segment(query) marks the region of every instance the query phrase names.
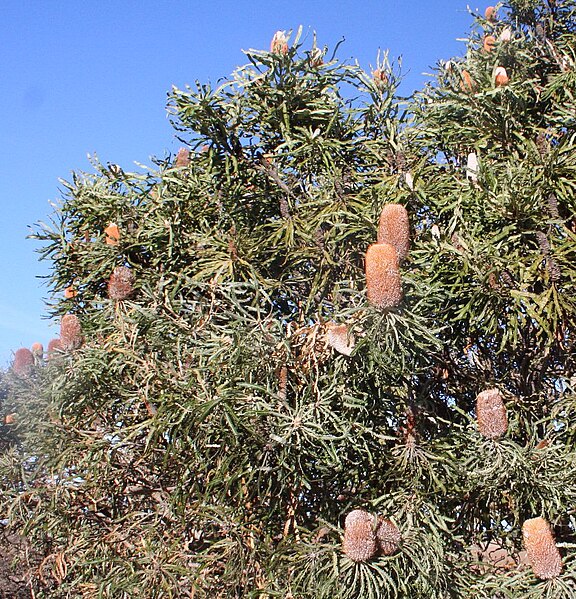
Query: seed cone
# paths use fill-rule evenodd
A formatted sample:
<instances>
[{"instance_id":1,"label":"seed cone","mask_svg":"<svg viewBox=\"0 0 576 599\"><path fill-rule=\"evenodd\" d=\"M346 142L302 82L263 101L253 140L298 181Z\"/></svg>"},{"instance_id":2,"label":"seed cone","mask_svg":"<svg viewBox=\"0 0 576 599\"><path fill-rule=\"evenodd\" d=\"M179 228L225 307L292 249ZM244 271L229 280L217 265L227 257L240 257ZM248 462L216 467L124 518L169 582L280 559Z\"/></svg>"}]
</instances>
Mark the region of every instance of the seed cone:
<instances>
[{"instance_id":1,"label":"seed cone","mask_svg":"<svg viewBox=\"0 0 576 599\"><path fill-rule=\"evenodd\" d=\"M350 356L355 346L355 339L353 335L349 333L348 327L343 324L339 325L335 323L329 323L326 335L326 340L329 346L338 352L346 356Z\"/></svg>"},{"instance_id":2,"label":"seed cone","mask_svg":"<svg viewBox=\"0 0 576 599\"><path fill-rule=\"evenodd\" d=\"M375 306L379 308L391 308L398 305L402 299L401 280L396 249L390 243L372 244L366 252L365 267L368 300Z\"/></svg>"},{"instance_id":3,"label":"seed cone","mask_svg":"<svg viewBox=\"0 0 576 599\"><path fill-rule=\"evenodd\" d=\"M30 350L26 348L19 348L15 353L14 359L12 364L12 368L13 372L19 376L23 376L28 375L34 363L34 356Z\"/></svg>"},{"instance_id":4,"label":"seed cone","mask_svg":"<svg viewBox=\"0 0 576 599\"><path fill-rule=\"evenodd\" d=\"M386 555L390 555L397 551L398 548L401 541L401 533L394 523L393 523L388 519L383 517L379 517L376 532L376 536L381 554Z\"/></svg>"},{"instance_id":5,"label":"seed cone","mask_svg":"<svg viewBox=\"0 0 576 599\"><path fill-rule=\"evenodd\" d=\"M491 439L495 439L500 437L506 433L508 424L506 409L501 395L499 389L490 389L482 392L476 397L476 415L479 431L485 437Z\"/></svg>"},{"instance_id":6,"label":"seed cone","mask_svg":"<svg viewBox=\"0 0 576 599\"><path fill-rule=\"evenodd\" d=\"M408 255L410 243L409 219L407 210L403 205L391 203L384 206L380 215L377 240L378 244L388 243L395 247L399 262L404 261Z\"/></svg>"},{"instance_id":7,"label":"seed cone","mask_svg":"<svg viewBox=\"0 0 576 599\"><path fill-rule=\"evenodd\" d=\"M132 295L134 291L133 284L134 286L135 278L134 273L129 268L122 266L115 268L108 282L108 294L111 299L122 300L126 299Z\"/></svg>"},{"instance_id":8,"label":"seed cone","mask_svg":"<svg viewBox=\"0 0 576 599\"><path fill-rule=\"evenodd\" d=\"M345 529L342 549L345 555L355 562L363 562L367 561L376 555L378 548L377 542L373 527L374 523L374 517L364 510L357 509L350 512L347 516L345 522Z\"/></svg>"},{"instance_id":9,"label":"seed cone","mask_svg":"<svg viewBox=\"0 0 576 599\"><path fill-rule=\"evenodd\" d=\"M534 573L538 578L545 579L550 579L559 576L562 570L562 562L560 554L555 542L553 533L549 524L543 517L536 517L525 521L522 528L524 543L527 553L527 561L532 567Z\"/></svg>"},{"instance_id":10,"label":"seed cone","mask_svg":"<svg viewBox=\"0 0 576 599\"><path fill-rule=\"evenodd\" d=\"M80 321L76 315L70 314L66 314L61 318L60 335L60 344L62 350L67 351L77 349L82 346L83 340L82 331Z\"/></svg>"},{"instance_id":11,"label":"seed cone","mask_svg":"<svg viewBox=\"0 0 576 599\"><path fill-rule=\"evenodd\" d=\"M105 236L105 240L107 245L118 245L120 238L119 226L115 223L110 223L104 230Z\"/></svg>"},{"instance_id":12,"label":"seed cone","mask_svg":"<svg viewBox=\"0 0 576 599\"><path fill-rule=\"evenodd\" d=\"M190 151L186 148L180 148L176 155L175 164L176 167L185 167L189 165L190 161Z\"/></svg>"}]
</instances>

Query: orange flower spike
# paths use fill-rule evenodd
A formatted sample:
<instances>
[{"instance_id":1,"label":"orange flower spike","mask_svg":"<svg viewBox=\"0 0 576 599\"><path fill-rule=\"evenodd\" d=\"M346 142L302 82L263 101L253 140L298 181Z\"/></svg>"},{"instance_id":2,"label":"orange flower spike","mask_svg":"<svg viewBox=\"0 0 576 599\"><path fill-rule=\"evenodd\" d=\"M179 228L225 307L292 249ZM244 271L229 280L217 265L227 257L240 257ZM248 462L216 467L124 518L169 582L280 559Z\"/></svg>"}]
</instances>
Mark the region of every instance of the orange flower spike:
<instances>
[{"instance_id":1,"label":"orange flower spike","mask_svg":"<svg viewBox=\"0 0 576 599\"><path fill-rule=\"evenodd\" d=\"M370 303L379 308L387 309L397 306L403 298L401 284L401 280L396 249L390 243L372 244L366 252L365 263L365 268L367 291L367 296Z\"/></svg>"},{"instance_id":2,"label":"orange flower spike","mask_svg":"<svg viewBox=\"0 0 576 599\"><path fill-rule=\"evenodd\" d=\"M189 165L190 161L190 153L188 149L184 148L180 148L176 156L175 163L175 167L185 167Z\"/></svg>"},{"instance_id":3,"label":"orange flower spike","mask_svg":"<svg viewBox=\"0 0 576 599\"><path fill-rule=\"evenodd\" d=\"M467 70L463 70L462 72L462 76L461 89L466 92L473 92L475 88L473 81L470 74Z\"/></svg>"},{"instance_id":4,"label":"orange flower spike","mask_svg":"<svg viewBox=\"0 0 576 599\"><path fill-rule=\"evenodd\" d=\"M495 7L493 6L488 6L485 11L484 15L486 20L487 20L493 23L496 22L497 18L497 11Z\"/></svg>"},{"instance_id":5,"label":"orange flower spike","mask_svg":"<svg viewBox=\"0 0 576 599\"><path fill-rule=\"evenodd\" d=\"M506 86L509 82L509 77L504 67L498 66L495 71L495 85L498 87Z\"/></svg>"},{"instance_id":6,"label":"orange flower spike","mask_svg":"<svg viewBox=\"0 0 576 599\"><path fill-rule=\"evenodd\" d=\"M494 49L496 41L494 37L494 36L489 35L484 37L483 45L483 49L487 52L491 52Z\"/></svg>"},{"instance_id":7,"label":"orange flower spike","mask_svg":"<svg viewBox=\"0 0 576 599\"><path fill-rule=\"evenodd\" d=\"M410 245L410 240L409 219L407 210L403 205L394 203L384 205L380 216L377 237L377 244L388 243L395 247L397 253L398 261L401 262L405 260L408 254Z\"/></svg>"},{"instance_id":8,"label":"orange flower spike","mask_svg":"<svg viewBox=\"0 0 576 599\"><path fill-rule=\"evenodd\" d=\"M77 296L78 295L78 291L76 289L73 285L69 285L71 286L66 287L64 291L64 297L67 299L71 299Z\"/></svg>"},{"instance_id":9,"label":"orange flower spike","mask_svg":"<svg viewBox=\"0 0 576 599\"><path fill-rule=\"evenodd\" d=\"M71 314L66 314L61 318L60 335L60 344L62 350L67 351L77 349L82 346L84 339L83 339L81 326L79 318L75 315Z\"/></svg>"},{"instance_id":10,"label":"orange flower spike","mask_svg":"<svg viewBox=\"0 0 576 599\"><path fill-rule=\"evenodd\" d=\"M105 236L105 240L107 245L114 245L112 246L118 245L120 238L120 233L118 225L115 223L110 223L104 230Z\"/></svg>"},{"instance_id":11,"label":"orange flower spike","mask_svg":"<svg viewBox=\"0 0 576 599\"><path fill-rule=\"evenodd\" d=\"M491 439L495 439L502 436L506 433L508 426L507 414L501 393L498 389L490 389L482 392L476 397L476 415L479 432L485 437Z\"/></svg>"},{"instance_id":12,"label":"orange flower spike","mask_svg":"<svg viewBox=\"0 0 576 599\"><path fill-rule=\"evenodd\" d=\"M388 82L388 78L387 74L384 70L380 69L375 69L372 73L374 83L377 88L381 90L386 88Z\"/></svg>"},{"instance_id":13,"label":"orange flower spike","mask_svg":"<svg viewBox=\"0 0 576 599\"><path fill-rule=\"evenodd\" d=\"M270 48L270 52L274 54L281 55L286 55L288 52L288 47L287 38L284 31L278 30L274 35L271 41Z\"/></svg>"},{"instance_id":14,"label":"orange flower spike","mask_svg":"<svg viewBox=\"0 0 576 599\"><path fill-rule=\"evenodd\" d=\"M543 517L536 517L525 521L522 527L523 539L527 554L527 561L532 567L534 574L539 578L545 580L554 578L560 575L562 568L562 562L560 554L555 542L553 533L549 524Z\"/></svg>"}]
</instances>

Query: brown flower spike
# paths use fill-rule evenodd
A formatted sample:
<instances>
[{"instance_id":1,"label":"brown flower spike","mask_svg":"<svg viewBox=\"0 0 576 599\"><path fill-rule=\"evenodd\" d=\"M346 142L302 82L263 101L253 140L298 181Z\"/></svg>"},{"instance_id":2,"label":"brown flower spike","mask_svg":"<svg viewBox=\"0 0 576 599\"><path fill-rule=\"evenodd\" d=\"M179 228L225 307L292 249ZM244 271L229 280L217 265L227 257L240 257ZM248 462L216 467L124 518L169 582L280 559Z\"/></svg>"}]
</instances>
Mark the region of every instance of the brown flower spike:
<instances>
[{"instance_id":1,"label":"brown flower spike","mask_svg":"<svg viewBox=\"0 0 576 599\"><path fill-rule=\"evenodd\" d=\"M404 261L408 255L410 244L410 239L409 220L408 213L405 207L399 204L392 203L384 206L380 215L377 238L378 244L388 243L395 247L397 254L400 263Z\"/></svg>"},{"instance_id":2,"label":"brown flower spike","mask_svg":"<svg viewBox=\"0 0 576 599\"><path fill-rule=\"evenodd\" d=\"M326 337L327 344L339 353L350 357L355 345L355 338L349 331L348 327L344 324L339 325L333 322L328 323Z\"/></svg>"},{"instance_id":3,"label":"brown flower spike","mask_svg":"<svg viewBox=\"0 0 576 599\"><path fill-rule=\"evenodd\" d=\"M188 149L184 148L180 148L176 156L175 163L175 167L185 167L189 165L190 161L190 153Z\"/></svg>"},{"instance_id":4,"label":"brown flower spike","mask_svg":"<svg viewBox=\"0 0 576 599\"><path fill-rule=\"evenodd\" d=\"M128 268L123 266L115 268L108 282L108 294L111 299L122 300L129 298L133 294L134 290L133 286L135 281L134 273Z\"/></svg>"},{"instance_id":5,"label":"brown flower spike","mask_svg":"<svg viewBox=\"0 0 576 599\"><path fill-rule=\"evenodd\" d=\"M34 356L30 350L26 348L19 348L15 353L14 360L12 364L12 369L15 374L19 376L23 376L28 375L34 363Z\"/></svg>"},{"instance_id":6,"label":"brown flower spike","mask_svg":"<svg viewBox=\"0 0 576 599\"><path fill-rule=\"evenodd\" d=\"M546 580L559 576L562 570L562 562L560 554L555 542L553 533L549 524L543 517L536 517L525 521L522 528L524 543L527 553L527 561L532 567L534 573L538 578Z\"/></svg>"},{"instance_id":7,"label":"brown flower spike","mask_svg":"<svg viewBox=\"0 0 576 599\"><path fill-rule=\"evenodd\" d=\"M51 339L48 344L47 351L47 356L49 360L53 356L56 351L61 351L62 349L61 343L60 339Z\"/></svg>"},{"instance_id":8,"label":"brown flower spike","mask_svg":"<svg viewBox=\"0 0 576 599\"><path fill-rule=\"evenodd\" d=\"M491 439L495 439L504 435L507 431L508 423L506 410L501 393L498 389L490 389L482 392L476 397L476 415L479 431L485 437Z\"/></svg>"},{"instance_id":9,"label":"brown flower spike","mask_svg":"<svg viewBox=\"0 0 576 599\"><path fill-rule=\"evenodd\" d=\"M357 509L352 511L346 516L344 536L342 547L344 554L353 561L358 562L364 562L369 560L377 554L378 548L376 537L374 530L374 516L363 510Z\"/></svg>"},{"instance_id":10,"label":"brown flower spike","mask_svg":"<svg viewBox=\"0 0 576 599\"><path fill-rule=\"evenodd\" d=\"M401 534L396 525L387 518L379 517L376 532L376 536L381 554L386 555L390 555L396 552L399 547L401 540Z\"/></svg>"},{"instance_id":11,"label":"brown flower spike","mask_svg":"<svg viewBox=\"0 0 576 599\"><path fill-rule=\"evenodd\" d=\"M60 344L62 350L67 351L77 349L82 346L83 340L82 331L80 321L76 315L70 314L66 314L61 318L60 335Z\"/></svg>"},{"instance_id":12,"label":"brown flower spike","mask_svg":"<svg viewBox=\"0 0 576 599\"><path fill-rule=\"evenodd\" d=\"M388 309L397 306L403 298L401 284L401 280L396 249L390 243L380 243L371 245L366 252L365 263L365 269L367 289L367 296L370 303L379 308Z\"/></svg>"}]
</instances>

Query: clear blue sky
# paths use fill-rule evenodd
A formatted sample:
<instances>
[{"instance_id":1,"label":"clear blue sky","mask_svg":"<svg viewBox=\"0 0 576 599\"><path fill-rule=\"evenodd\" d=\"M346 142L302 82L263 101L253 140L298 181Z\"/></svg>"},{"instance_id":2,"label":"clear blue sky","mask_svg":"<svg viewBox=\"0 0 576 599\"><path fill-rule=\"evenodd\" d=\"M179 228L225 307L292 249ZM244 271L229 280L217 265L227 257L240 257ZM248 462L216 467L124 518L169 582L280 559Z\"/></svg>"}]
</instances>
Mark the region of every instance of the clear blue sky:
<instances>
[{"instance_id":1,"label":"clear blue sky","mask_svg":"<svg viewBox=\"0 0 576 599\"><path fill-rule=\"evenodd\" d=\"M131 170L135 161L150 165L150 155L162 156L179 148L165 114L166 94L172 84L182 87L197 80L215 82L246 61L240 49L268 47L273 32L303 26L307 32L317 31L319 45L333 45L344 36L339 58L356 58L366 70L376 63L378 48L389 49L391 58L402 56L406 78L402 89L406 94L422 85L437 60L463 54L464 44L455 40L466 36L472 23L465 0L293 0L289 1L207 0L4 0L0 27L0 202L3 226L0 245L2 283L0 287L0 368L9 364L13 350L39 341L46 345L59 329L44 318L44 302L48 291L38 276L48 273L48 264L38 263L37 243L26 239L31 224L47 218L59 196L59 178L68 179L72 170L92 171L86 153L96 153L103 162L111 161ZM470 8L484 10L485 4L472 4Z\"/></svg>"}]
</instances>

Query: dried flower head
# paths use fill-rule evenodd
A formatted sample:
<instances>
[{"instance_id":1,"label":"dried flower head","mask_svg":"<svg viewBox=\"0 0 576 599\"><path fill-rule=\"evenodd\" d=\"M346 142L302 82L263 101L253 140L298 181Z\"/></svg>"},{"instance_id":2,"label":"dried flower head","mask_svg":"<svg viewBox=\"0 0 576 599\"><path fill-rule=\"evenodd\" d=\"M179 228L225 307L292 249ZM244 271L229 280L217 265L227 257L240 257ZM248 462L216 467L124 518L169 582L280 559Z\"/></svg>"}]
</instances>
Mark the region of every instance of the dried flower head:
<instances>
[{"instance_id":1,"label":"dried flower head","mask_svg":"<svg viewBox=\"0 0 576 599\"><path fill-rule=\"evenodd\" d=\"M397 306L401 301L403 296L397 254L395 247L388 243L372 244L366 252L365 263L365 269L368 301L378 308L391 308Z\"/></svg>"},{"instance_id":2,"label":"dried flower head","mask_svg":"<svg viewBox=\"0 0 576 599\"><path fill-rule=\"evenodd\" d=\"M398 550L401 540L401 533L395 524L388 519L383 517L379 517L376 530L376 536L380 552L384 555L390 555Z\"/></svg>"},{"instance_id":3,"label":"dried flower head","mask_svg":"<svg viewBox=\"0 0 576 599\"><path fill-rule=\"evenodd\" d=\"M274 54L283 55L287 54L288 50L288 39L286 36L284 31L278 30L274 35L271 41L270 48L270 52Z\"/></svg>"},{"instance_id":4,"label":"dried flower head","mask_svg":"<svg viewBox=\"0 0 576 599\"><path fill-rule=\"evenodd\" d=\"M550 579L559 576L562 570L562 562L560 554L555 542L553 533L549 524L543 517L536 517L525 521L522 528L524 543L527 553L527 561L532 567L534 573L538 578L545 579Z\"/></svg>"},{"instance_id":5,"label":"dried flower head","mask_svg":"<svg viewBox=\"0 0 576 599\"><path fill-rule=\"evenodd\" d=\"M190 161L190 151L186 148L180 148L176 155L175 164L176 167L185 167L189 165Z\"/></svg>"},{"instance_id":6,"label":"dried flower head","mask_svg":"<svg viewBox=\"0 0 576 599\"><path fill-rule=\"evenodd\" d=\"M501 87L507 85L509 82L509 77L504 67L498 66L495 70L495 83L497 87Z\"/></svg>"},{"instance_id":7,"label":"dried flower head","mask_svg":"<svg viewBox=\"0 0 576 599\"><path fill-rule=\"evenodd\" d=\"M338 352L346 356L350 356L355 346L355 339L353 334L348 329L347 325L343 324L339 325L333 322L327 324L326 340L329 346Z\"/></svg>"},{"instance_id":8,"label":"dried flower head","mask_svg":"<svg viewBox=\"0 0 576 599\"><path fill-rule=\"evenodd\" d=\"M110 223L104 230L105 236L105 240L107 245L118 245L120 238L119 226L115 223Z\"/></svg>"},{"instance_id":9,"label":"dried flower head","mask_svg":"<svg viewBox=\"0 0 576 599\"><path fill-rule=\"evenodd\" d=\"M26 348L19 348L15 353L14 359L12 365L12 369L15 374L20 376L24 376L30 373L31 369L34 364L34 356L30 350Z\"/></svg>"},{"instance_id":10,"label":"dried flower head","mask_svg":"<svg viewBox=\"0 0 576 599\"><path fill-rule=\"evenodd\" d=\"M410 244L410 234L408 213L405 207L399 204L393 203L384 205L379 220L377 239L378 244L387 243L395 247L399 262L404 261L408 255Z\"/></svg>"},{"instance_id":11,"label":"dried flower head","mask_svg":"<svg viewBox=\"0 0 576 599\"><path fill-rule=\"evenodd\" d=\"M488 35L484 37L483 43L483 47L484 51L489 52L490 52L494 49L496 41L493 35Z\"/></svg>"},{"instance_id":12,"label":"dried flower head","mask_svg":"<svg viewBox=\"0 0 576 599\"><path fill-rule=\"evenodd\" d=\"M506 433L508 425L507 414L502 396L499 390L494 388L481 392L476 399L476 415L479 431L485 437L491 439L499 438Z\"/></svg>"},{"instance_id":13,"label":"dried flower head","mask_svg":"<svg viewBox=\"0 0 576 599\"><path fill-rule=\"evenodd\" d=\"M78 349L83 344L83 339L81 326L79 318L75 315L71 314L66 314L61 318L60 333L60 344L62 350L67 351Z\"/></svg>"},{"instance_id":14,"label":"dried flower head","mask_svg":"<svg viewBox=\"0 0 576 599\"><path fill-rule=\"evenodd\" d=\"M358 562L363 562L367 561L376 555L378 551L378 546L374 529L374 516L363 510L357 509L350 512L345 519L345 528L342 549L345 555L353 561Z\"/></svg>"},{"instance_id":15,"label":"dried flower head","mask_svg":"<svg viewBox=\"0 0 576 599\"><path fill-rule=\"evenodd\" d=\"M108 282L108 294L111 299L122 300L129 298L133 294L135 278L134 273L128 267L120 266L115 268Z\"/></svg>"},{"instance_id":16,"label":"dried flower head","mask_svg":"<svg viewBox=\"0 0 576 599\"><path fill-rule=\"evenodd\" d=\"M488 6L485 10L484 17L485 15L485 19L491 22L495 22L496 20L496 15L497 11L495 7L493 6Z\"/></svg>"}]
</instances>

